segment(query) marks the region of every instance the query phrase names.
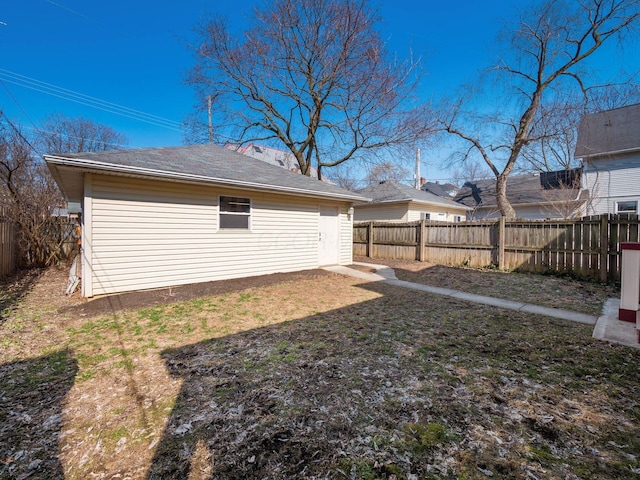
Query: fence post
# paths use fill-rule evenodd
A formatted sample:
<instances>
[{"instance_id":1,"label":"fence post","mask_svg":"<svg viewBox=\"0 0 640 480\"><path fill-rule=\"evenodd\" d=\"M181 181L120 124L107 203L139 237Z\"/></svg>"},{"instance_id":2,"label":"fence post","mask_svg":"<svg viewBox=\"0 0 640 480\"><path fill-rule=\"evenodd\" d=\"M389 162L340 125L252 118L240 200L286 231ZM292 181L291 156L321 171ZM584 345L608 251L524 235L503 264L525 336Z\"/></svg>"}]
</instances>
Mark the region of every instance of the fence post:
<instances>
[{"instance_id":1,"label":"fence post","mask_svg":"<svg viewBox=\"0 0 640 480\"><path fill-rule=\"evenodd\" d=\"M499 219L498 245L498 267L500 271L505 269L505 241L506 231L506 217L502 216Z\"/></svg>"},{"instance_id":2,"label":"fence post","mask_svg":"<svg viewBox=\"0 0 640 480\"><path fill-rule=\"evenodd\" d=\"M416 234L417 238L417 254L419 262L424 262L425 250L424 244L425 242L424 233L425 235L425 223L426 223L425 219L421 219L420 223L417 226L417 230Z\"/></svg>"},{"instance_id":3,"label":"fence post","mask_svg":"<svg viewBox=\"0 0 640 480\"><path fill-rule=\"evenodd\" d=\"M608 224L609 214L600 214L600 250L599 273L599 281L606 284L608 277L608 268L609 232Z\"/></svg>"},{"instance_id":4,"label":"fence post","mask_svg":"<svg viewBox=\"0 0 640 480\"><path fill-rule=\"evenodd\" d=\"M372 221L368 223L367 230L367 256L368 258L372 258L373 250L373 221Z\"/></svg>"}]
</instances>

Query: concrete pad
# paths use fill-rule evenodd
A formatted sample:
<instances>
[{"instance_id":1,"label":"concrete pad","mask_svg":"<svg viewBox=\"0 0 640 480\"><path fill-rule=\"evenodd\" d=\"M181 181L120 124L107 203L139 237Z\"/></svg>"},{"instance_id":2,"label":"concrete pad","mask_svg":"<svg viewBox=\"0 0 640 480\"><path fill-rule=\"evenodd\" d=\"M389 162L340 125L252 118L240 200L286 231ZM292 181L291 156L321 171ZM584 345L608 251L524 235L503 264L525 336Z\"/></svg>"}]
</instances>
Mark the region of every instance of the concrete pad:
<instances>
[{"instance_id":1,"label":"concrete pad","mask_svg":"<svg viewBox=\"0 0 640 480\"><path fill-rule=\"evenodd\" d=\"M397 278L395 272L392 268L385 265L372 264L368 263L358 262L354 262L354 265L357 265L372 268L376 270L375 274L380 275L386 279L391 280L396 280Z\"/></svg>"},{"instance_id":2,"label":"concrete pad","mask_svg":"<svg viewBox=\"0 0 640 480\"><path fill-rule=\"evenodd\" d=\"M372 282L383 281L387 279L382 276L375 273L364 272L356 269L352 269L345 266L336 265L334 266L330 266L322 267L323 269L328 271L358 278Z\"/></svg>"},{"instance_id":3,"label":"concrete pad","mask_svg":"<svg viewBox=\"0 0 640 480\"><path fill-rule=\"evenodd\" d=\"M638 343L638 335L635 323L621 321L617 318L620 305L620 299L615 298L611 298L604 304L602 315L599 317L593 332L593 337L600 340L616 343L635 348L640 348L640 343Z\"/></svg>"}]
</instances>

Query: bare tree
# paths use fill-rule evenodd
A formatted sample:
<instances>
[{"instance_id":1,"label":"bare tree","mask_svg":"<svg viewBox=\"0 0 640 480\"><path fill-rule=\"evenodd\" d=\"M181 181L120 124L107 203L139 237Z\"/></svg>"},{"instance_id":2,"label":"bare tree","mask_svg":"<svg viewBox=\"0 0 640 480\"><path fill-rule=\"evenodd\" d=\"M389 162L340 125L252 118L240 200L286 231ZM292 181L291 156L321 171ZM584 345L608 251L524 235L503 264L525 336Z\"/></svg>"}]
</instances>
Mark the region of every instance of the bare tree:
<instances>
[{"instance_id":1,"label":"bare tree","mask_svg":"<svg viewBox=\"0 0 640 480\"><path fill-rule=\"evenodd\" d=\"M466 111L466 98L453 102L441 117L443 129L463 140L469 147L468 153L477 152L495 175L497 201L501 214L507 217L515 217L515 211L506 197L507 180L524 148L545 138L547 134L544 128L536 128L536 123L541 121L543 108L550 105L574 85L586 96L588 75L585 68L587 59L612 39L630 31L640 16L640 0L587 0L581 1L547 0L537 4L523 13L514 28L509 30L505 40L506 45L505 56L496 67L495 72L502 75L507 85L506 98L499 102L502 110L492 115L473 115Z\"/></svg>"},{"instance_id":2,"label":"bare tree","mask_svg":"<svg viewBox=\"0 0 640 480\"><path fill-rule=\"evenodd\" d=\"M378 163L371 166L366 176L365 180L367 184L377 183L390 180L398 182L401 182L409 177L409 170L401 165L388 161L384 162Z\"/></svg>"},{"instance_id":3,"label":"bare tree","mask_svg":"<svg viewBox=\"0 0 640 480\"><path fill-rule=\"evenodd\" d=\"M70 118L58 114L47 116L39 130L38 142L43 152L50 154L92 152L123 148L126 144L126 137L122 134L107 126L82 117Z\"/></svg>"},{"instance_id":4,"label":"bare tree","mask_svg":"<svg viewBox=\"0 0 640 480\"><path fill-rule=\"evenodd\" d=\"M550 105L542 104L536 115L537 119L532 126L531 136L540 140L523 146L521 153L524 164L520 165L521 170L532 170L544 172L572 168L574 161L573 154L577 139L577 128L581 117L585 109L582 100L573 101L567 97Z\"/></svg>"},{"instance_id":5,"label":"bare tree","mask_svg":"<svg viewBox=\"0 0 640 480\"><path fill-rule=\"evenodd\" d=\"M63 225L55 214L65 203L43 160L38 153L40 148L49 153L96 151L115 148L124 142L124 137L109 127L84 119L69 119L58 115L49 117L35 140L28 139L21 128L0 112L0 118L4 119L0 127L0 196L5 204L7 218L17 226L22 265L26 267L45 266L58 262L63 256L62 245L68 241L71 230Z\"/></svg>"},{"instance_id":6,"label":"bare tree","mask_svg":"<svg viewBox=\"0 0 640 480\"><path fill-rule=\"evenodd\" d=\"M349 164L342 164L330 170L324 177L340 187L352 191L356 191L363 186L361 180L359 180L354 172L354 169L350 168Z\"/></svg>"},{"instance_id":7,"label":"bare tree","mask_svg":"<svg viewBox=\"0 0 640 480\"><path fill-rule=\"evenodd\" d=\"M19 249L21 253L21 262L25 267L44 266L57 262L61 256L61 246L66 240L57 220L53 215L55 209L63 204L62 198L43 161L34 155L32 146L19 127L6 118L0 128L0 190L4 190L7 218L17 226Z\"/></svg>"},{"instance_id":8,"label":"bare tree","mask_svg":"<svg viewBox=\"0 0 640 480\"><path fill-rule=\"evenodd\" d=\"M573 168L575 164L574 153L576 145L578 124L583 114L618 108L640 102L640 89L637 84L630 82L619 84L611 84L594 86L586 89L588 94L572 95L568 93L541 105L536 115L531 136L540 140L526 145L522 150L521 154L525 163L520 168L524 170L550 171Z\"/></svg>"},{"instance_id":9,"label":"bare tree","mask_svg":"<svg viewBox=\"0 0 640 480\"><path fill-rule=\"evenodd\" d=\"M220 133L221 127L218 125L214 126L213 121L213 111L217 108L216 99L211 95L205 95L197 101L193 112L186 116L183 122L183 138L185 143L190 145L207 143L212 144L226 143L224 138Z\"/></svg>"},{"instance_id":10,"label":"bare tree","mask_svg":"<svg viewBox=\"0 0 640 480\"><path fill-rule=\"evenodd\" d=\"M412 102L420 76L418 61L389 59L385 44L376 29L377 15L364 0L277 0L255 11L254 23L239 38L223 19L212 19L198 29L197 63L189 80L203 96L212 95L217 101L217 126L223 126L231 143L277 140L293 153L303 174L309 175L313 164L321 179L323 167L331 167L359 157L364 152L411 144L429 133L432 126L421 108Z\"/></svg>"},{"instance_id":11,"label":"bare tree","mask_svg":"<svg viewBox=\"0 0 640 480\"><path fill-rule=\"evenodd\" d=\"M556 218L569 219L584 216L591 202L588 190L583 190L581 186L581 169L562 172L552 172L546 176L552 175L551 180L543 181L544 172L541 175L541 194L544 201L544 209L551 218Z\"/></svg>"},{"instance_id":12,"label":"bare tree","mask_svg":"<svg viewBox=\"0 0 640 480\"><path fill-rule=\"evenodd\" d=\"M492 174L488 171L484 165L476 161L470 160L466 160L460 167L455 169L452 174L452 180L455 185L462 185L467 182L473 182L478 180L482 180L490 178Z\"/></svg>"}]
</instances>

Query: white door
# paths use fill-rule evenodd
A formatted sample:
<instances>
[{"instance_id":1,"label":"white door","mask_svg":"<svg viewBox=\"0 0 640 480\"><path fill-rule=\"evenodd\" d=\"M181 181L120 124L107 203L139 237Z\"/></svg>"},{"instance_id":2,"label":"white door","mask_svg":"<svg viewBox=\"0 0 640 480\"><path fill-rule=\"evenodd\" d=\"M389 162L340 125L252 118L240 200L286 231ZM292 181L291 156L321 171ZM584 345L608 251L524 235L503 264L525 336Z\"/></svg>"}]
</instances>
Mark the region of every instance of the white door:
<instances>
[{"instance_id":1,"label":"white door","mask_svg":"<svg viewBox=\"0 0 640 480\"><path fill-rule=\"evenodd\" d=\"M339 255L339 223L338 207L334 207L320 206L319 214L319 241L318 245L319 261L319 266L330 265L334 265L338 263Z\"/></svg>"}]
</instances>

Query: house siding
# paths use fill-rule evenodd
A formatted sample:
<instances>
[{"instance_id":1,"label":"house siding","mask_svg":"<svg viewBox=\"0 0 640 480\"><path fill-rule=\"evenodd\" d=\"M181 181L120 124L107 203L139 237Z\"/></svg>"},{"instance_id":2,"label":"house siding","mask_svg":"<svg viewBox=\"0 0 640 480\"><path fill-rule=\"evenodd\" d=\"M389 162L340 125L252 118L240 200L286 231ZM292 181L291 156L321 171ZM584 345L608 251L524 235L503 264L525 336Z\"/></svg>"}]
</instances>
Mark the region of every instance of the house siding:
<instances>
[{"instance_id":1,"label":"house siding","mask_svg":"<svg viewBox=\"0 0 640 480\"><path fill-rule=\"evenodd\" d=\"M623 201L637 201L640 206L640 152L625 154L618 154L616 158L602 157L584 160L583 188L588 189L591 199L588 203L587 214L594 215L608 213L616 213L616 203Z\"/></svg>"},{"instance_id":2,"label":"house siding","mask_svg":"<svg viewBox=\"0 0 640 480\"><path fill-rule=\"evenodd\" d=\"M421 212L430 213L431 217L430 220L438 221L455 222L455 216L461 216L462 220L466 220L466 211L463 207L459 210L445 206L441 206L422 204L415 202L405 202L407 203L388 204L380 204L356 206L354 216L356 222L367 221L400 222L408 222L421 220Z\"/></svg>"},{"instance_id":3,"label":"house siding","mask_svg":"<svg viewBox=\"0 0 640 480\"><path fill-rule=\"evenodd\" d=\"M466 220L466 210L461 209L457 210L454 208L449 208L445 206L422 205L417 203L411 203L408 210L407 221L417 221L421 220L421 213L430 213L430 221L436 221L455 222L455 217L460 216L462 221Z\"/></svg>"},{"instance_id":4,"label":"house siding","mask_svg":"<svg viewBox=\"0 0 640 480\"><path fill-rule=\"evenodd\" d=\"M348 212L349 205L344 205L339 210L340 245L339 258L339 263L342 265L348 265L352 263L353 259L353 219L349 217Z\"/></svg>"},{"instance_id":5,"label":"house siding","mask_svg":"<svg viewBox=\"0 0 640 480\"><path fill-rule=\"evenodd\" d=\"M84 221L90 224L85 254L90 255L90 278L84 295L88 296L274 273L309 269L318 267L318 200L280 195L102 175L87 176L91 194L90 218ZM218 199L220 195L247 197L252 201L250 230L218 229ZM346 239L346 229L341 226L341 240ZM341 247L340 258L348 261Z\"/></svg>"},{"instance_id":6,"label":"house siding","mask_svg":"<svg viewBox=\"0 0 640 480\"><path fill-rule=\"evenodd\" d=\"M404 204L381 204L374 206L366 206L364 205L355 207L354 219L356 222L367 221L377 221L400 222L404 222L408 221L408 206L405 202Z\"/></svg>"}]
</instances>

